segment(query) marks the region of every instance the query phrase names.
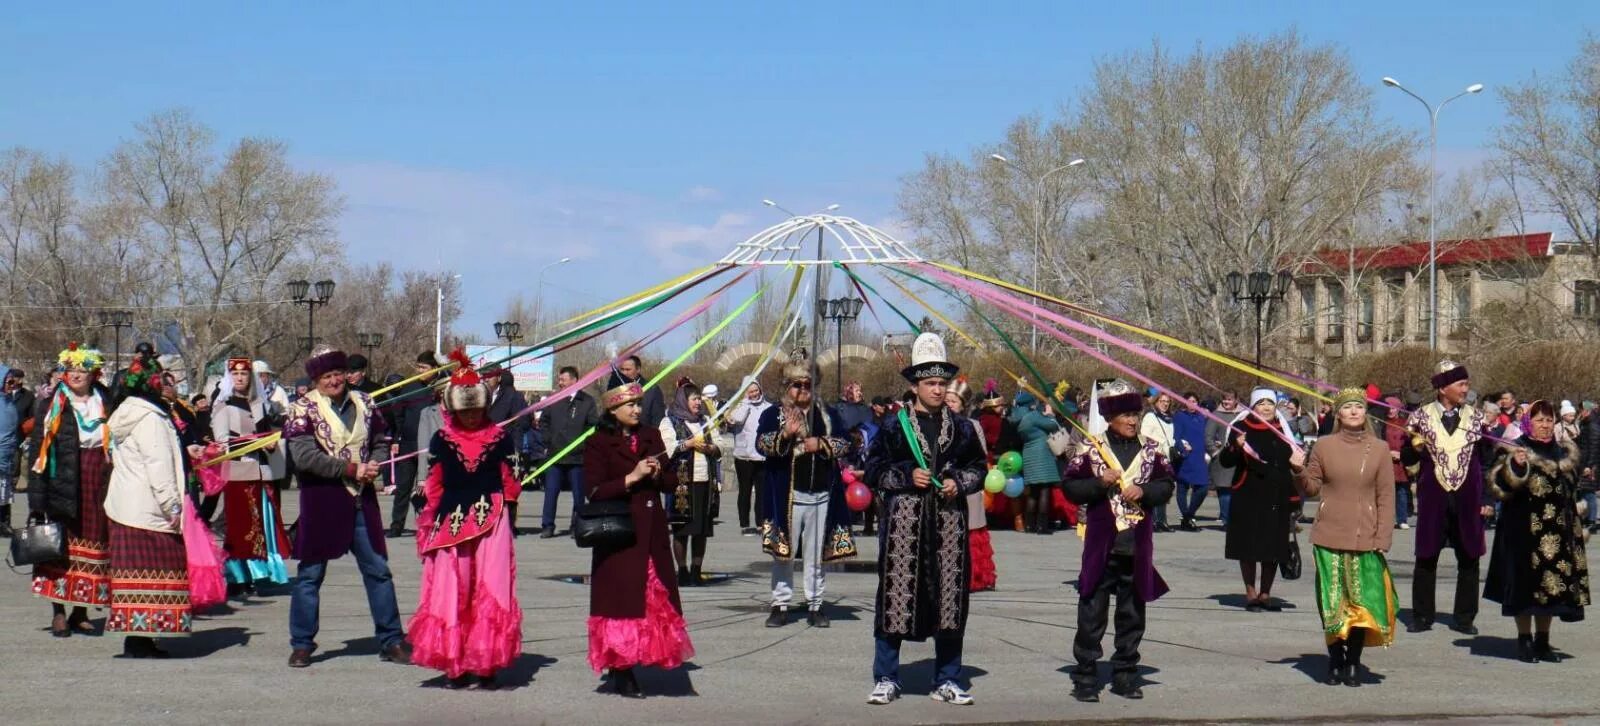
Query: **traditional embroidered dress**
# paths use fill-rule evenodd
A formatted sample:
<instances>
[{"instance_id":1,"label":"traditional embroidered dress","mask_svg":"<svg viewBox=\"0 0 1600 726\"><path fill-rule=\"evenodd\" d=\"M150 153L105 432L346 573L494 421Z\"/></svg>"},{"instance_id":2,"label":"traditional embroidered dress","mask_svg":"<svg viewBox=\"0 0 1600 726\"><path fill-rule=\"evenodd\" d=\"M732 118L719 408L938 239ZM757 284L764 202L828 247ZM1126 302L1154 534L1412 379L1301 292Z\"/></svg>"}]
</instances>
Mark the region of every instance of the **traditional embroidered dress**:
<instances>
[{"instance_id":1,"label":"traditional embroidered dress","mask_svg":"<svg viewBox=\"0 0 1600 726\"><path fill-rule=\"evenodd\" d=\"M1437 400L1415 410L1406 425L1412 437L1401 457L1416 484L1417 510L1415 549L1417 564L1413 578L1413 614L1424 625L1431 623L1435 615L1435 584L1439 557L1446 545L1455 550L1458 570L1454 609L1457 628L1469 629L1478 611L1480 559L1486 552L1484 525L1480 507L1487 502L1484 489L1483 464L1493 445L1483 436L1489 424L1479 410L1467 405L1449 411Z\"/></svg>"},{"instance_id":2,"label":"traditional embroidered dress","mask_svg":"<svg viewBox=\"0 0 1600 726\"><path fill-rule=\"evenodd\" d=\"M512 470L513 441L504 428L490 424L475 430L460 429L450 414L429 444L432 467L423 489L427 502L420 517L417 544L424 564L418 608L408 626L414 664L442 671L452 679L468 674L487 677L510 665L521 653L522 612L515 594L516 561L512 537L504 506L520 485Z\"/></svg>"},{"instance_id":3,"label":"traditional embroidered dress","mask_svg":"<svg viewBox=\"0 0 1600 726\"><path fill-rule=\"evenodd\" d=\"M771 406L764 412L758 425L757 450L765 456L766 512L762 514L761 543L763 551L782 560L793 558L793 530L796 494L809 495L824 508L822 562L855 556L856 548L848 527L849 517L843 494L843 483L834 460L849 453L850 440L843 435L836 411L820 405L812 405L798 440L815 436L821 443L821 449L810 454L797 450L798 442L784 438L783 431L790 418L785 406Z\"/></svg>"},{"instance_id":4,"label":"traditional embroidered dress","mask_svg":"<svg viewBox=\"0 0 1600 726\"><path fill-rule=\"evenodd\" d=\"M106 421L109 415L108 394L97 383L86 398L77 397L61 382L38 408L38 418L34 431L33 450L38 452L31 469L34 475L29 488L30 509L41 511L62 524L67 541L67 559L34 566L31 591L37 596L66 605L104 607L110 603L110 530L103 506L111 472L111 443Z\"/></svg>"},{"instance_id":5,"label":"traditional embroidered dress","mask_svg":"<svg viewBox=\"0 0 1600 726\"><path fill-rule=\"evenodd\" d=\"M1577 513L1579 450L1573 441L1538 441L1525 434L1514 444L1528 451L1528 466L1517 466L1508 451L1489 472L1487 483L1491 494L1503 503L1482 597L1501 604L1504 616L1551 616L1567 622L1581 621L1590 599L1589 575L1581 521Z\"/></svg>"},{"instance_id":6,"label":"traditional embroidered dress","mask_svg":"<svg viewBox=\"0 0 1600 726\"><path fill-rule=\"evenodd\" d=\"M285 561L290 545L284 525L278 492L272 482L272 472L262 449L224 463L228 482L224 491L225 540L224 548L228 556L225 566L225 575L230 585L251 585L257 582L287 584L289 577ZM257 393L258 389L253 380L244 392L226 386L213 404L211 423L214 440L236 450L255 441L235 442L238 438L271 432L264 402ZM251 371L249 359L229 359L228 369Z\"/></svg>"}]
</instances>

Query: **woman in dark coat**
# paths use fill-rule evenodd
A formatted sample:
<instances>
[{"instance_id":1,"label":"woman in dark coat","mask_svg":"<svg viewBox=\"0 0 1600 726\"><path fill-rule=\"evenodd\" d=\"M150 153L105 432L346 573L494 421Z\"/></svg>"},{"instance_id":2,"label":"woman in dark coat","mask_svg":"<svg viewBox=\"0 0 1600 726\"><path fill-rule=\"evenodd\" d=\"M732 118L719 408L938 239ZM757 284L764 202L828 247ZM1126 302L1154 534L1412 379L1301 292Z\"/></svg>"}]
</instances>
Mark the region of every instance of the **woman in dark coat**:
<instances>
[{"instance_id":1,"label":"woman in dark coat","mask_svg":"<svg viewBox=\"0 0 1600 726\"><path fill-rule=\"evenodd\" d=\"M1220 454L1221 466L1234 469L1229 525L1226 532L1225 558L1238 561L1246 592L1246 610L1279 612L1283 608L1270 595L1278 562L1287 559L1291 524L1290 499L1294 491L1294 479L1291 469L1305 466L1304 453L1291 447L1286 441L1287 429L1277 411L1275 391L1258 388L1252 395L1251 408L1234 422L1232 440Z\"/></svg>"},{"instance_id":2,"label":"woman in dark coat","mask_svg":"<svg viewBox=\"0 0 1600 726\"><path fill-rule=\"evenodd\" d=\"M1549 402L1540 400L1530 407L1530 429L1490 471L1487 482L1490 494L1502 502L1483 598L1502 604L1502 614L1514 618L1518 633L1518 658L1525 662L1559 662L1549 640L1550 624L1555 617L1567 622L1581 622L1589 597L1589 582L1582 524L1577 513L1579 449L1573 441L1558 441L1555 435L1555 412Z\"/></svg>"},{"instance_id":3,"label":"woman in dark coat","mask_svg":"<svg viewBox=\"0 0 1600 726\"><path fill-rule=\"evenodd\" d=\"M624 383L603 394L601 403L607 410L584 449L584 478L589 502L626 499L630 505L635 534L634 544L619 549L594 549L591 574L591 613L588 622L590 664L597 674L609 670L614 690L620 695L633 698L644 697L632 669L640 665L674 669L693 656L674 573L668 525L660 494L676 490L677 476L662 460L667 452L658 429L641 424L643 390L638 383Z\"/></svg>"}]
</instances>

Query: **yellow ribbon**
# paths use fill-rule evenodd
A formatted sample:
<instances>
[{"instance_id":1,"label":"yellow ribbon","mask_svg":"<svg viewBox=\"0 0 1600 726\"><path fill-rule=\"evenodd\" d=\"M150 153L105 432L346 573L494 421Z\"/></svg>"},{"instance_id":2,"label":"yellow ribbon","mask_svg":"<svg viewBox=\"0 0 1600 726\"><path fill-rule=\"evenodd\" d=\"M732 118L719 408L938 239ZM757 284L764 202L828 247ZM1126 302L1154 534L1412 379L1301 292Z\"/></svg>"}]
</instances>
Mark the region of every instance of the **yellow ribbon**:
<instances>
[{"instance_id":1,"label":"yellow ribbon","mask_svg":"<svg viewBox=\"0 0 1600 726\"><path fill-rule=\"evenodd\" d=\"M642 291L609 303L597 308L571 317L556 324L559 326L605 313L680 285L688 280L714 269L717 265L708 265Z\"/></svg>"}]
</instances>

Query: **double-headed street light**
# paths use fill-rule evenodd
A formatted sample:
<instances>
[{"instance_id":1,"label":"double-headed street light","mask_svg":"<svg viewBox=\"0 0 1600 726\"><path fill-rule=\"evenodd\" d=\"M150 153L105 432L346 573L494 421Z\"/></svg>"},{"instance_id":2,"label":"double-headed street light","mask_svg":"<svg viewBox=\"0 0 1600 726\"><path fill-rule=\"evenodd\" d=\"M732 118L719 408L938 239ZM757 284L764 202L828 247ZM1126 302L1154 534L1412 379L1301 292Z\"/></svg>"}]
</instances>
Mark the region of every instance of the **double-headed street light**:
<instances>
[{"instance_id":1,"label":"double-headed street light","mask_svg":"<svg viewBox=\"0 0 1600 726\"><path fill-rule=\"evenodd\" d=\"M818 299L817 308L821 313L821 317L834 321L836 325L836 397L842 399L842 367L843 353L842 326L847 322L856 320L864 303L863 299L848 296L834 299Z\"/></svg>"},{"instance_id":2,"label":"double-headed street light","mask_svg":"<svg viewBox=\"0 0 1600 726\"><path fill-rule=\"evenodd\" d=\"M1039 274L1040 252L1044 234L1044 186L1046 181L1056 173L1081 165L1086 161L1082 158L1077 158L1058 166L1033 179L1033 191L1035 198L1032 206L1033 228L1033 256L1031 285L1033 290L1039 291ZM1001 154L993 153L989 158L1010 168L1020 174L1027 176L1027 171ZM1030 335L1032 352L1038 354L1038 318L1036 312Z\"/></svg>"},{"instance_id":3,"label":"double-headed street light","mask_svg":"<svg viewBox=\"0 0 1600 726\"><path fill-rule=\"evenodd\" d=\"M374 351L382 346L384 341L384 336L382 333L362 332L357 332L357 338L358 346L365 350L368 358L372 358Z\"/></svg>"},{"instance_id":4,"label":"double-headed street light","mask_svg":"<svg viewBox=\"0 0 1600 726\"><path fill-rule=\"evenodd\" d=\"M308 334L305 339L308 355L317 342L314 330L314 314L317 307L326 306L335 289L335 282L327 279L319 281L313 284L303 279L289 281L288 285L293 304L307 306L308 314Z\"/></svg>"},{"instance_id":5,"label":"double-headed street light","mask_svg":"<svg viewBox=\"0 0 1600 726\"><path fill-rule=\"evenodd\" d=\"M494 327L495 335L500 339L506 341L508 357L512 355L512 344L517 341L522 339L521 326L520 322L510 321L494 322Z\"/></svg>"},{"instance_id":6,"label":"double-headed street light","mask_svg":"<svg viewBox=\"0 0 1600 726\"><path fill-rule=\"evenodd\" d=\"M1430 349L1437 350L1437 323L1438 297L1437 274L1437 240L1435 230L1436 217L1435 206L1435 192L1437 169L1437 133L1438 117L1444 106L1450 102L1467 95L1480 93L1485 87L1480 83L1472 84L1459 93L1446 99L1435 106L1403 86L1394 78L1385 76L1381 81L1387 86L1399 89L1422 104L1429 114L1430 155L1428 196L1429 252L1428 262L1429 278L1429 308L1428 337Z\"/></svg>"},{"instance_id":7,"label":"double-headed street light","mask_svg":"<svg viewBox=\"0 0 1600 726\"><path fill-rule=\"evenodd\" d=\"M1255 307L1255 369L1260 370L1262 358L1263 317L1266 306L1275 301L1283 300L1292 282L1292 274L1285 270L1275 274L1262 271L1253 272L1246 274L1238 271L1230 272L1226 277L1226 284L1228 292L1236 302L1252 302Z\"/></svg>"}]
</instances>

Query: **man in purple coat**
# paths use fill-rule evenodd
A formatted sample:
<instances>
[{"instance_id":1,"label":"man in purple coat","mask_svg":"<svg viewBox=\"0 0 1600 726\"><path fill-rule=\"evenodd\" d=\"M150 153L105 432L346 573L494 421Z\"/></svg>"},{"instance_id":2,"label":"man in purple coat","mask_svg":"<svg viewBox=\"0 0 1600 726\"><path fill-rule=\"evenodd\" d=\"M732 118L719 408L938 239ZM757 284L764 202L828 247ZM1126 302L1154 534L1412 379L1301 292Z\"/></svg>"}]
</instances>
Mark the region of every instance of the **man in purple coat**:
<instances>
[{"instance_id":1,"label":"man in purple coat","mask_svg":"<svg viewBox=\"0 0 1600 726\"><path fill-rule=\"evenodd\" d=\"M300 563L292 587L290 623L292 653L288 663L291 668L309 667L318 630L320 593L328 562L352 552L362 575L383 662L409 663L391 575L387 562L384 536L374 483L381 471L377 463L388 450L383 440L384 423L368 394L349 389L345 379L347 359L343 352L325 348L314 351L305 366L314 388L293 404L283 433L300 487L300 516L294 548Z\"/></svg>"},{"instance_id":2,"label":"man in purple coat","mask_svg":"<svg viewBox=\"0 0 1600 726\"><path fill-rule=\"evenodd\" d=\"M1479 633L1473 622L1478 611L1480 560L1486 551L1483 518L1494 511L1485 497L1483 471L1486 457L1492 454L1492 443L1484 435L1493 424L1479 409L1464 405L1470 386L1467 368L1447 359L1439 364L1430 382L1438 390L1437 399L1415 410L1407 423L1411 442L1402 449L1402 460L1416 485L1417 513L1412 619L1407 631L1415 633L1430 630L1436 614L1435 583L1440 555L1446 544L1455 551L1458 572L1452 629L1471 636Z\"/></svg>"},{"instance_id":3,"label":"man in purple coat","mask_svg":"<svg viewBox=\"0 0 1600 726\"><path fill-rule=\"evenodd\" d=\"M1110 609L1110 596L1116 595L1112 693L1130 699L1142 699L1137 672L1147 604L1162 596L1169 589L1154 568L1153 525L1150 513L1170 499L1173 492L1173 471L1160 443L1138 437L1143 401L1140 393L1124 381L1114 381L1098 391L1098 409L1109 425L1104 439L1070 460L1063 473L1065 497L1084 508L1085 536L1079 582L1078 624L1074 642L1073 697L1082 702L1098 702L1100 685L1097 667ZM1105 451L1116 458L1114 465L1105 461Z\"/></svg>"}]
</instances>

